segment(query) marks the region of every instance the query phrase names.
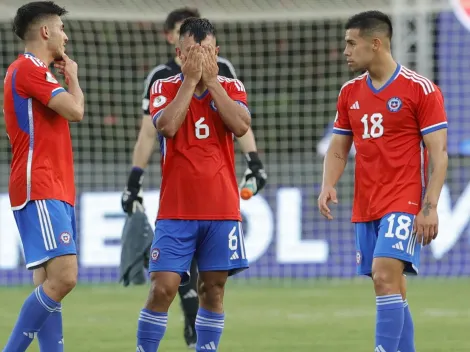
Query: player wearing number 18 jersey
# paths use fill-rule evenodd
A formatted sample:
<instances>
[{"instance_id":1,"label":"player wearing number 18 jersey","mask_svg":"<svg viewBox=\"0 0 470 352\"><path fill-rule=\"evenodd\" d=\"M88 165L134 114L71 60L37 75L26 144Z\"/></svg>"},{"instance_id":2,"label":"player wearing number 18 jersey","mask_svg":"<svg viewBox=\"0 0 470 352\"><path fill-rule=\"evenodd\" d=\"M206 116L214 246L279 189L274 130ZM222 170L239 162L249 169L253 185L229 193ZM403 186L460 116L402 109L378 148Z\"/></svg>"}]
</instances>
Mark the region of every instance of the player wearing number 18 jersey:
<instances>
[{"instance_id":1,"label":"player wearing number 18 jersey","mask_svg":"<svg viewBox=\"0 0 470 352\"><path fill-rule=\"evenodd\" d=\"M152 87L150 99L150 110L153 122L159 133L161 156L162 182L154 240L151 249L149 270L151 274L152 288L145 307L140 313L137 337L137 351L156 351L165 332L168 309L177 292L179 284L187 282L191 261L195 255L199 270L198 291L200 304L195 325L197 336L196 351L217 351L224 324L223 301L225 283L228 277L248 267L241 225L240 202L234 164L234 136L241 137L247 132L251 119L247 104L247 97L243 84L238 80L218 76L217 51L214 28L207 19L189 18L184 21L180 29L180 45L177 51L182 63L182 73L166 79L156 81Z\"/></svg>"},{"instance_id":2,"label":"player wearing number 18 jersey","mask_svg":"<svg viewBox=\"0 0 470 352\"><path fill-rule=\"evenodd\" d=\"M437 202L445 179L447 164L446 142L447 136L447 122L442 95L439 88L430 80L395 62L390 51L392 29L390 18L376 10L353 16L346 25L346 48L344 52L351 70L367 72L346 83L340 89L332 139L325 158L324 181L319 200L320 212L329 219L333 218L327 205L328 201L337 202L335 186L344 170L349 150L353 142L356 149L355 180L352 220L355 224L358 274L372 276L376 295L377 315L375 352L414 352L413 324L406 299L406 287L403 273L418 273L421 245L428 245L437 235ZM429 153L434 168L429 181L427 173Z\"/></svg>"}]
</instances>

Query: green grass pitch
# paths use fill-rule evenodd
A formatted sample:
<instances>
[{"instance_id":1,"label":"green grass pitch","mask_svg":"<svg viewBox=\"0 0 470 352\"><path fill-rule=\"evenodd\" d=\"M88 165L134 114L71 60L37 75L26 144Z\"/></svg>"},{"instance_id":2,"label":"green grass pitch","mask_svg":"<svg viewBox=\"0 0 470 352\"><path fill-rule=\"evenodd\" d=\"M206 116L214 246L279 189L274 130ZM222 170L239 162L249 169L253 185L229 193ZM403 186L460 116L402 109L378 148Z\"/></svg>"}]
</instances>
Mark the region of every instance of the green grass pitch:
<instances>
[{"instance_id":1,"label":"green grass pitch","mask_svg":"<svg viewBox=\"0 0 470 352\"><path fill-rule=\"evenodd\" d=\"M337 280L285 281L254 280L233 282L228 285L226 295L226 320L224 332L219 350L223 352L294 351L298 352L325 351L338 351L359 352L374 351L375 297L369 280ZM138 314L147 295L148 286L124 288L116 285L80 285L63 303L65 348L66 352L98 351L102 352L135 351L135 333ZM417 352L470 352L470 279L416 279L410 281L408 298L415 322ZM0 324L0 347L4 346L24 299L31 292L31 287L15 287L11 288L0 288L1 315ZM182 319L177 298L169 315L169 324L165 338L159 351L170 352L186 351L182 337ZM38 351L37 342L33 342L30 351Z\"/></svg>"}]
</instances>

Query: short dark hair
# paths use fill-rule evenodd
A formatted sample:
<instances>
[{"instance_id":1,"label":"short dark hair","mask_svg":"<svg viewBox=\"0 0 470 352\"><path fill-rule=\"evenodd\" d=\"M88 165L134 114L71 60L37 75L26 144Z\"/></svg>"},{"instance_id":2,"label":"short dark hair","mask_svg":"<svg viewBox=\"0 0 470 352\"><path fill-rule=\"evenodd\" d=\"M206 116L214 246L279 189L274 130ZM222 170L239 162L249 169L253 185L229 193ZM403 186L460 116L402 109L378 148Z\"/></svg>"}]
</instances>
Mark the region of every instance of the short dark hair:
<instances>
[{"instance_id":1,"label":"short dark hair","mask_svg":"<svg viewBox=\"0 0 470 352\"><path fill-rule=\"evenodd\" d=\"M215 37L216 33L215 29L211 22L207 19L203 18L187 18L182 24L180 28L180 38L187 34L190 36L193 36L196 43L199 43L205 39L209 34Z\"/></svg>"},{"instance_id":2,"label":"short dark hair","mask_svg":"<svg viewBox=\"0 0 470 352\"><path fill-rule=\"evenodd\" d=\"M192 17L201 18L200 14L198 10L194 8L185 7L183 8L177 9L171 12L167 17L164 24L164 31L167 32L171 31L175 28L176 24L176 23L181 22L188 18Z\"/></svg>"},{"instance_id":3,"label":"short dark hair","mask_svg":"<svg viewBox=\"0 0 470 352\"><path fill-rule=\"evenodd\" d=\"M345 29L359 29L361 33L365 32L368 34L379 31L385 33L390 40L393 34L393 30L392 23L389 17L385 14L379 11L365 11L357 14L349 18L345 26Z\"/></svg>"},{"instance_id":4,"label":"short dark hair","mask_svg":"<svg viewBox=\"0 0 470 352\"><path fill-rule=\"evenodd\" d=\"M24 40L28 30L31 25L36 22L41 20L46 17L56 15L60 17L68 13L64 8L59 6L52 1L38 1L36 2L31 2L24 5L19 8L13 21L13 31L20 39Z\"/></svg>"}]
</instances>

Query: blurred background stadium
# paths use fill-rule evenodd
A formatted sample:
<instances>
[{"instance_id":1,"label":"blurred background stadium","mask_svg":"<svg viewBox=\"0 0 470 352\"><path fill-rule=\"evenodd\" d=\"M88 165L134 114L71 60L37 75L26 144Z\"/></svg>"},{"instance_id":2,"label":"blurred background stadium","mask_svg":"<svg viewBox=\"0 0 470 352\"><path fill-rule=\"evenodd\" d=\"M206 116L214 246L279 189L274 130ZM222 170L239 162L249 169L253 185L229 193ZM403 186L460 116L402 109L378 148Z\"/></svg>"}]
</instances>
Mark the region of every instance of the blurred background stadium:
<instances>
[{"instance_id":1,"label":"blurred background stadium","mask_svg":"<svg viewBox=\"0 0 470 352\"><path fill-rule=\"evenodd\" d=\"M355 252L353 228L350 222L354 161L352 157L338 188L340 203L334 210L335 221L327 222L319 216L316 205L321 179L323 154L327 146L339 87L353 76L348 70L343 57L344 20L354 13L369 9L382 10L391 15L394 25L393 52L398 62L438 82L444 94L449 121L449 174L439 204L440 226L438 239L422 252L422 279L411 279L409 301L416 320L418 351L470 351L468 328L470 324L470 159L470 5L468 1L430 0L104 0L56 0L70 11L65 22L69 39L68 54L79 63L79 75L86 98L85 121L71 126L75 153L76 182L78 186L77 213L79 240L80 286L64 303L66 351L131 351L133 347L138 312L147 294L147 286L124 288L117 284L121 233L125 218L120 206L120 195L126 183L141 117L141 97L145 75L156 65L167 61L175 52L162 35L162 24L168 12L183 6L195 7L216 24L221 55L230 59L247 90L258 147L269 177L269 184L261 194L242 204L248 257L252 268L230 283L227 295L227 321L221 351L371 351L373 346L374 296L368 280L355 279ZM4 131L4 120L0 119L0 309L0 346L6 340L22 301L31 288L31 275L24 268L18 233L10 208L7 194L10 154L8 140ZM24 0L0 0L0 69L3 73L21 50L21 44L11 31L11 20L17 8ZM145 204L150 220L156 215L160 176L158 167L159 153L155 153L145 179ZM180 312L175 307L163 351L182 351L183 345ZM240 177L246 167L240 154L237 170Z\"/></svg>"}]
</instances>

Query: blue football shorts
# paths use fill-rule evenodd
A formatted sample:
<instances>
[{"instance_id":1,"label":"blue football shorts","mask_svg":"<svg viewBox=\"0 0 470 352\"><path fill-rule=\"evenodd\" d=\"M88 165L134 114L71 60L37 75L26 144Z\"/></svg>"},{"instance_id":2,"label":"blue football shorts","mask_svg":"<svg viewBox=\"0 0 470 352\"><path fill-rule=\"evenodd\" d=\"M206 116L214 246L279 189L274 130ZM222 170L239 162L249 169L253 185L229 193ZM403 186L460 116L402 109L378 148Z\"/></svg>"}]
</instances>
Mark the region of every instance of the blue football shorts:
<instances>
[{"instance_id":1,"label":"blue football shorts","mask_svg":"<svg viewBox=\"0 0 470 352\"><path fill-rule=\"evenodd\" d=\"M405 264L404 272L412 274L418 274L420 258L421 244L417 243L416 236L413 232L413 224L415 216L408 213L395 212L387 214L380 219L367 222L355 223L357 275L372 275L372 266L373 258L381 257L394 258L403 261Z\"/></svg>"},{"instance_id":2,"label":"blue football shorts","mask_svg":"<svg viewBox=\"0 0 470 352\"><path fill-rule=\"evenodd\" d=\"M65 255L77 254L76 247L76 224L74 207L67 203L57 200L36 200L34 201L29 201L22 209L14 211L14 215L21 239L24 251L26 266L29 269L34 269L42 265L53 258Z\"/></svg>"},{"instance_id":3,"label":"blue football shorts","mask_svg":"<svg viewBox=\"0 0 470 352\"><path fill-rule=\"evenodd\" d=\"M155 232L150 254L149 267L149 272L175 272L181 275L181 285L188 283L190 276L189 272L192 259L195 257L198 265L198 270L202 272L209 271L228 271L230 276L249 268L246 256L242 226L239 221L223 220L216 221L202 220L168 220L164 219L156 222Z\"/></svg>"}]
</instances>

